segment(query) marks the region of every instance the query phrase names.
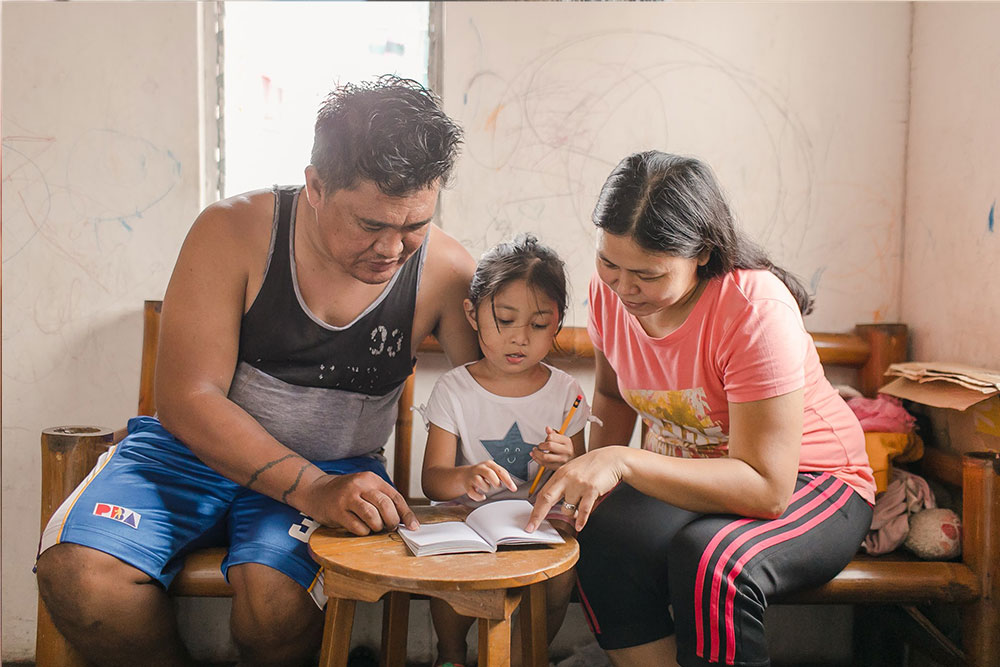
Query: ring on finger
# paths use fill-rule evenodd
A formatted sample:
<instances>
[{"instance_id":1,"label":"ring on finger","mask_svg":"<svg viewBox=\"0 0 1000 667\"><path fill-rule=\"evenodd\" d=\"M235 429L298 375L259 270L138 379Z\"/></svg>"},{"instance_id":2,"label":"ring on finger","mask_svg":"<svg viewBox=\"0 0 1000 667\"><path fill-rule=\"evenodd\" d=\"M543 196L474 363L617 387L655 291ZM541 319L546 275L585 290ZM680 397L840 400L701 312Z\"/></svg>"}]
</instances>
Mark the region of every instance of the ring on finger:
<instances>
[{"instance_id":1,"label":"ring on finger","mask_svg":"<svg viewBox=\"0 0 1000 667\"><path fill-rule=\"evenodd\" d=\"M570 512L575 512L577 509L577 505L572 503L566 502L563 503L563 508L564 510L568 510Z\"/></svg>"}]
</instances>

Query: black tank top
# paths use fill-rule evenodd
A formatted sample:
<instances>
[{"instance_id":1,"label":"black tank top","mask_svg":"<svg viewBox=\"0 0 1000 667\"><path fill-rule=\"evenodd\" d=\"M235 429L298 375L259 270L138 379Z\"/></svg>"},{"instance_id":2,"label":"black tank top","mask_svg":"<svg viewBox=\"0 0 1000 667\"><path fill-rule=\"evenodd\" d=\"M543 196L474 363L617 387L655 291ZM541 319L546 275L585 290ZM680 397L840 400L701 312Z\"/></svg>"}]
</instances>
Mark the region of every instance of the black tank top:
<instances>
[{"instance_id":1,"label":"black tank top","mask_svg":"<svg viewBox=\"0 0 1000 667\"><path fill-rule=\"evenodd\" d=\"M241 322L239 359L267 374L288 383L303 386L336 389L373 396L383 396L403 383L412 371L415 360L410 356L413 318L416 298L427 242L400 268L379 297L356 319L345 327L336 327L323 322L309 311L299 291L294 269L294 238L295 216L300 186L275 187L275 215L268 261L260 291Z\"/></svg>"}]
</instances>

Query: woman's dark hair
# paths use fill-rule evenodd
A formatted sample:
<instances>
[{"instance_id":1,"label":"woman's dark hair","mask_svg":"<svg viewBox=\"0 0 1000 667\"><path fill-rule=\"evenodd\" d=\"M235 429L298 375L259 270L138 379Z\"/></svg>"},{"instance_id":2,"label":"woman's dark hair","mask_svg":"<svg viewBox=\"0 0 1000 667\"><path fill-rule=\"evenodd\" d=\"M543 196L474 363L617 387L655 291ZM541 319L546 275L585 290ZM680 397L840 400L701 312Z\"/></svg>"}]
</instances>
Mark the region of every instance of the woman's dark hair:
<instances>
[{"instance_id":1,"label":"woman's dark hair","mask_svg":"<svg viewBox=\"0 0 1000 667\"><path fill-rule=\"evenodd\" d=\"M709 252L708 262L697 269L699 277L708 279L737 269L766 269L775 274L789 289L804 316L812 311L813 299L799 279L787 271L773 264L764 250L748 238L737 228L728 205L710 167L698 159L655 151L630 154L616 166L604 184L593 214L593 224L611 234L630 237L643 249L686 258L695 258L705 251Z\"/></svg>"},{"instance_id":2,"label":"woman's dark hair","mask_svg":"<svg viewBox=\"0 0 1000 667\"><path fill-rule=\"evenodd\" d=\"M454 165L462 138L462 129L441 110L439 98L416 81L391 75L384 75L373 81L339 86L322 103L316 121L311 161L328 193L353 187L361 179L374 181L381 191L390 196L404 196L438 182L445 185Z\"/></svg>"},{"instance_id":3,"label":"woman's dark hair","mask_svg":"<svg viewBox=\"0 0 1000 667\"><path fill-rule=\"evenodd\" d=\"M481 256L470 286L469 298L476 313L480 304L494 296L509 283L523 278L529 287L544 294L557 304L559 326L557 330L561 329L567 305L567 284L564 263L552 249L541 243L533 234L520 234L512 240L499 243ZM494 322L497 317L494 310Z\"/></svg>"}]
</instances>

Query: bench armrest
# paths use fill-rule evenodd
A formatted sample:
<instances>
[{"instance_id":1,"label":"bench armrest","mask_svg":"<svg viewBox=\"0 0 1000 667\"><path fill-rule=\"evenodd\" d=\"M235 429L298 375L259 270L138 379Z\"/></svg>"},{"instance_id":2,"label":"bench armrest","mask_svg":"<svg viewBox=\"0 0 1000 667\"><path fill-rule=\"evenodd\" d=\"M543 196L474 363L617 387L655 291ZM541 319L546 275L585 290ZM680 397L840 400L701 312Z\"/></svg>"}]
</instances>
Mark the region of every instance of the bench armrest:
<instances>
[{"instance_id":1,"label":"bench armrest","mask_svg":"<svg viewBox=\"0 0 1000 667\"><path fill-rule=\"evenodd\" d=\"M110 429L91 426L61 426L44 429L41 435L42 472L41 495L41 529L43 530L52 515L63 501L87 475L96 463L99 456L117 441L116 435L121 435Z\"/></svg>"}]
</instances>

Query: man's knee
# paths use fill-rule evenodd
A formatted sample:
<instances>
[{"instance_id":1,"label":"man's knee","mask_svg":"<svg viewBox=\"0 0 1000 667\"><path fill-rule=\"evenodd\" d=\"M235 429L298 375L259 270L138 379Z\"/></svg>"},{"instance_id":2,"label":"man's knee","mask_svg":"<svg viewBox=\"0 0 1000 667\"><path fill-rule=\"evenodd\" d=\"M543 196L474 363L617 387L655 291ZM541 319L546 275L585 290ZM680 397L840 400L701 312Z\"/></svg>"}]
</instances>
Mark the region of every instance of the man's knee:
<instances>
[{"instance_id":1,"label":"man's knee","mask_svg":"<svg viewBox=\"0 0 1000 667\"><path fill-rule=\"evenodd\" d=\"M89 547L68 543L53 546L42 553L37 562L36 574L39 591L50 613L57 617L77 616L89 608L99 607L105 604L116 604L116 600L127 598L130 587L151 582L149 576L115 557Z\"/></svg>"},{"instance_id":2,"label":"man's knee","mask_svg":"<svg viewBox=\"0 0 1000 667\"><path fill-rule=\"evenodd\" d=\"M234 588L232 627L233 636L238 645L245 647L274 647L296 642L309 642L313 639L318 640L322 630L322 613L304 588L290 578L268 567L257 564L246 564L230 568L229 578Z\"/></svg>"}]
</instances>

